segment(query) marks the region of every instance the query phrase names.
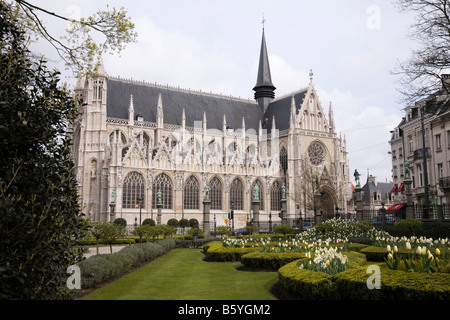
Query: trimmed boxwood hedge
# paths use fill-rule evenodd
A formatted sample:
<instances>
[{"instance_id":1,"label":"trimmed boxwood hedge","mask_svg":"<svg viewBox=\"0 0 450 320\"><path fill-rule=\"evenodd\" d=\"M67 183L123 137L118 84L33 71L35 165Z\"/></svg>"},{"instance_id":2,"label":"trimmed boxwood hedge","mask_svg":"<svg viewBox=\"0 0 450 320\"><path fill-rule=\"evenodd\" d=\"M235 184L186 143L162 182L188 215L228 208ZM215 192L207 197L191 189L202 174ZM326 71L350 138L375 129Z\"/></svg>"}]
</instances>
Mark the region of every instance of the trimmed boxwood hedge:
<instances>
[{"instance_id":1,"label":"trimmed boxwood hedge","mask_svg":"<svg viewBox=\"0 0 450 320\"><path fill-rule=\"evenodd\" d=\"M276 271L283 266L291 262L305 257L305 253L280 253L258 252L254 252L243 255L240 259L243 265L249 268L254 269L260 269L272 271Z\"/></svg>"},{"instance_id":2,"label":"trimmed boxwood hedge","mask_svg":"<svg viewBox=\"0 0 450 320\"><path fill-rule=\"evenodd\" d=\"M450 300L450 274L446 273L420 273L392 270L387 267L382 263L374 264L380 266L381 276L381 285L380 289L369 289L367 285L367 280L373 273L367 273L368 265L362 266L357 266L357 260L349 257L349 261L351 261L351 268L333 276L323 273L298 268L299 261L295 261L284 266L278 270L279 282L284 290L300 299L334 299L349 300L353 299L360 300Z\"/></svg>"},{"instance_id":3,"label":"trimmed boxwood hedge","mask_svg":"<svg viewBox=\"0 0 450 320\"><path fill-rule=\"evenodd\" d=\"M282 267L278 271L279 278L279 283L284 290L290 294L300 299L310 300L331 299L336 299L335 287L333 281L333 276L321 272L317 272L305 269L300 269L298 265L298 261L294 261Z\"/></svg>"},{"instance_id":4,"label":"trimmed boxwood hedge","mask_svg":"<svg viewBox=\"0 0 450 320\"><path fill-rule=\"evenodd\" d=\"M224 247L222 241L213 241L203 246L203 252L205 255L204 261L209 261L221 262L230 261L240 261L242 256L252 252L260 251L263 249L260 247L254 247L236 248Z\"/></svg>"},{"instance_id":5,"label":"trimmed boxwood hedge","mask_svg":"<svg viewBox=\"0 0 450 320\"><path fill-rule=\"evenodd\" d=\"M446 273L421 273L392 270L380 263L381 281L381 285L380 289L368 289L367 284L367 280L370 274L367 274L367 267L360 267L345 271L335 276L335 282L336 289L339 294L340 299L380 300L450 300L450 274Z\"/></svg>"}]
</instances>

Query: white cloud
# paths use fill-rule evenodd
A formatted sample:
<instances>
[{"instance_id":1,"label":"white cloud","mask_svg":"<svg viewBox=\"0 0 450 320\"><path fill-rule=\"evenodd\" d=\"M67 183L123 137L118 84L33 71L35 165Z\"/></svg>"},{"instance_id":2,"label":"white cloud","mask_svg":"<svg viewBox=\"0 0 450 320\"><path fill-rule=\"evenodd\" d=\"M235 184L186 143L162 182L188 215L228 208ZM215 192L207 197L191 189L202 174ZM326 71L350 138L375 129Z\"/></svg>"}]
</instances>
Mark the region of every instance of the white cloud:
<instances>
[{"instance_id":1,"label":"white cloud","mask_svg":"<svg viewBox=\"0 0 450 320\"><path fill-rule=\"evenodd\" d=\"M389 155L387 153L390 149L389 142L390 136L390 132L398 123L399 119L399 115L387 112L386 110L378 106L364 104L363 100L357 97L350 91L341 91L336 88L328 92L325 88L318 89L319 97L323 105L328 105L329 101L332 102L337 133L346 138L349 163L352 172L356 169L364 176L368 168L370 175L377 176L379 181L391 180L391 163Z\"/></svg>"},{"instance_id":2,"label":"white cloud","mask_svg":"<svg viewBox=\"0 0 450 320\"><path fill-rule=\"evenodd\" d=\"M143 16L135 19L139 43L129 45L121 57L115 56L108 56L104 58L106 69L109 75L165 84L198 90L218 92L230 87L229 95L232 91L234 79L236 79L237 67L232 60L215 52L208 51L208 48L202 47L201 43L184 35L178 31L169 32L159 28L151 21Z\"/></svg>"}]
</instances>

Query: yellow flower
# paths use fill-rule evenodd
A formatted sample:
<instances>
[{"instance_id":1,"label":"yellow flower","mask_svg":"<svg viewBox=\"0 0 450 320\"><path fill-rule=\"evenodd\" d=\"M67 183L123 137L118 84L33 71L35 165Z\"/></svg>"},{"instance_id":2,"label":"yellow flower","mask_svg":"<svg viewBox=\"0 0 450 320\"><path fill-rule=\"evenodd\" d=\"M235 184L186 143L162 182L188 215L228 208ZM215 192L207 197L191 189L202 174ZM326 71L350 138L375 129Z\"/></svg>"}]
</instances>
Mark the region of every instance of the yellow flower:
<instances>
[{"instance_id":1,"label":"yellow flower","mask_svg":"<svg viewBox=\"0 0 450 320\"><path fill-rule=\"evenodd\" d=\"M406 248L407 250L411 250L411 246L410 242L406 242Z\"/></svg>"},{"instance_id":2,"label":"yellow flower","mask_svg":"<svg viewBox=\"0 0 450 320\"><path fill-rule=\"evenodd\" d=\"M436 255L440 255L440 250L437 248L436 247L435 253Z\"/></svg>"},{"instance_id":3,"label":"yellow flower","mask_svg":"<svg viewBox=\"0 0 450 320\"><path fill-rule=\"evenodd\" d=\"M389 245L387 245L387 251L390 252L391 250L391 246Z\"/></svg>"},{"instance_id":4,"label":"yellow flower","mask_svg":"<svg viewBox=\"0 0 450 320\"><path fill-rule=\"evenodd\" d=\"M328 266L330 265L330 261L328 259L326 262L327 267Z\"/></svg>"},{"instance_id":5,"label":"yellow flower","mask_svg":"<svg viewBox=\"0 0 450 320\"><path fill-rule=\"evenodd\" d=\"M390 253L389 252L388 257L389 261L391 259L393 259L393 255Z\"/></svg>"},{"instance_id":6,"label":"yellow flower","mask_svg":"<svg viewBox=\"0 0 450 320\"><path fill-rule=\"evenodd\" d=\"M416 254L421 254L422 250L421 246L418 246L416 250Z\"/></svg>"}]
</instances>

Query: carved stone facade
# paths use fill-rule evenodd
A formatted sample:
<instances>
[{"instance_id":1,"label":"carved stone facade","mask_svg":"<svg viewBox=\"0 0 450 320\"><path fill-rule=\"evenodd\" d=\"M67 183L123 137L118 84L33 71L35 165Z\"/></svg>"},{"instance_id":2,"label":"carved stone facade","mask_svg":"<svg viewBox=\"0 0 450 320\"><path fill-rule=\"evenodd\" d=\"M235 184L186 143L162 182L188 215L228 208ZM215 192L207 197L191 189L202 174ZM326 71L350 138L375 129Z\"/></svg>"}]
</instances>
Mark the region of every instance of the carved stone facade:
<instances>
[{"instance_id":1,"label":"carved stone facade","mask_svg":"<svg viewBox=\"0 0 450 320\"><path fill-rule=\"evenodd\" d=\"M217 225L223 225L229 211L234 210L235 228L243 226L252 218L252 189L257 184L260 200L259 221L268 221L270 216L274 225L279 224L281 186L286 186L288 219L312 217L314 213L313 194L316 181L318 181L321 194L321 210L324 215L334 215L336 208L341 212L347 210L347 202L352 195L345 139L336 135L331 104L327 116L320 103L311 77L309 86L286 96L274 99L259 93L255 101L246 100L111 77L101 68L97 78L79 81L75 89L76 95L84 101L80 106L80 115L73 127L74 156L78 187L84 213L88 219L106 221L121 217L131 224L140 219L153 218L156 222L158 198L162 203L161 223L165 223L171 218L195 218L202 223L204 190L208 185L211 204L211 215L215 216ZM263 49L266 50L263 34Z\"/></svg>"}]
</instances>

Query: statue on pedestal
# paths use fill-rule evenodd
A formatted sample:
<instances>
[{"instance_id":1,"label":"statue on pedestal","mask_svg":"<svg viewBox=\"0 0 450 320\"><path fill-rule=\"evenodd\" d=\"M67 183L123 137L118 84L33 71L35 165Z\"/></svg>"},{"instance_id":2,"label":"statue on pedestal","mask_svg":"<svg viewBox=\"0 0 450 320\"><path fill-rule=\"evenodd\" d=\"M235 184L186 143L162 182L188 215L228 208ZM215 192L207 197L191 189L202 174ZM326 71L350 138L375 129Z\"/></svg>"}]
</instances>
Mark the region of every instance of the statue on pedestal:
<instances>
[{"instance_id":1,"label":"statue on pedestal","mask_svg":"<svg viewBox=\"0 0 450 320\"><path fill-rule=\"evenodd\" d=\"M209 202L210 198L210 187L207 185L206 184L204 191L205 189L205 195L204 200L208 200Z\"/></svg>"},{"instance_id":2,"label":"statue on pedestal","mask_svg":"<svg viewBox=\"0 0 450 320\"><path fill-rule=\"evenodd\" d=\"M358 187L360 187L360 175L356 169L355 170L354 175L357 188Z\"/></svg>"},{"instance_id":3,"label":"statue on pedestal","mask_svg":"<svg viewBox=\"0 0 450 320\"><path fill-rule=\"evenodd\" d=\"M255 201L259 201L259 188L256 184L253 188L253 200Z\"/></svg>"}]
</instances>

